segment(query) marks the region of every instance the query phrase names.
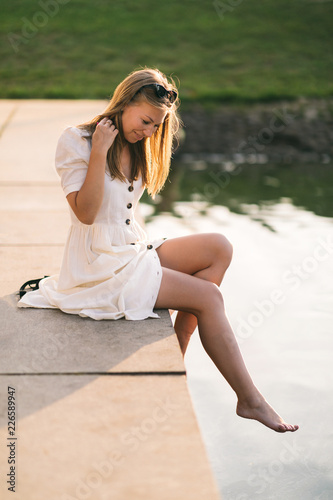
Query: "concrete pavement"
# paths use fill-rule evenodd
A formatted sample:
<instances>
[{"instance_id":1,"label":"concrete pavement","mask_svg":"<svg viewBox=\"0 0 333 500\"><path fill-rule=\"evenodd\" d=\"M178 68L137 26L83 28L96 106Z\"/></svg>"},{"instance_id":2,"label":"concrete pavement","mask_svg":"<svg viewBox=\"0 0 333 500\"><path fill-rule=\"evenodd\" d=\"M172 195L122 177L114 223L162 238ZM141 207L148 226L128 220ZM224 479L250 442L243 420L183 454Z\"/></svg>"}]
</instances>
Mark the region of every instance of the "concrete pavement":
<instances>
[{"instance_id":1,"label":"concrete pavement","mask_svg":"<svg viewBox=\"0 0 333 500\"><path fill-rule=\"evenodd\" d=\"M161 320L99 322L64 314L54 310L17 309L15 292L25 280L58 272L69 223L67 205L53 166L55 146L61 131L68 125L75 125L88 119L104 109L105 101L0 101L0 242L1 288L0 308L1 326L0 384L0 495L2 499L12 498L14 487L16 500L122 500L219 499L218 494L194 413L186 382L185 367L168 312L160 310Z\"/></svg>"}]
</instances>

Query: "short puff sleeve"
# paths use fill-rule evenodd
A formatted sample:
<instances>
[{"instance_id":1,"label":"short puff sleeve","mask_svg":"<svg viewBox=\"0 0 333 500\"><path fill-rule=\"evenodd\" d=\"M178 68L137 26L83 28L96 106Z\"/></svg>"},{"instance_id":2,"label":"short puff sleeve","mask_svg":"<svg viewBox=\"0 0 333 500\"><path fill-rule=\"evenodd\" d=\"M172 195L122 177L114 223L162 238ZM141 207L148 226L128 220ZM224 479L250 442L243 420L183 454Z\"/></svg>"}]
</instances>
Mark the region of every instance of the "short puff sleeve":
<instances>
[{"instance_id":1,"label":"short puff sleeve","mask_svg":"<svg viewBox=\"0 0 333 500\"><path fill-rule=\"evenodd\" d=\"M72 192L79 191L81 188L85 180L87 172L91 150L89 138L85 138L84 134L85 132L75 127L68 127L63 132L59 139L56 150L55 161L56 170L61 179L61 185L66 196Z\"/></svg>"}]
</instances>

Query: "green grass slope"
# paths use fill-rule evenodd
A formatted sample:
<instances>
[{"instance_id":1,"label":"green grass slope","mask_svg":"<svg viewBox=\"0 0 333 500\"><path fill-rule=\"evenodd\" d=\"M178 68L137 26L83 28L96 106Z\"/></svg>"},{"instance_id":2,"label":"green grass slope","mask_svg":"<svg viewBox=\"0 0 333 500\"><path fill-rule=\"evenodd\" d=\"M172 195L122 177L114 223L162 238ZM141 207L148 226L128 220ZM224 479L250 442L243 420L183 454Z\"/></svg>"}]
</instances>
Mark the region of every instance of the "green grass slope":
<instances>
[{"instance_id":1,"label":"green grass slope","mask_svg":"<svg viewBox=\"0 0 333 500\"><path fill-rule=\"evenodd\" d=\"M2 2L0 24L0 98L107 98L118 83L132 70L142 66L157 67L180 80L181 101L217 102L228 101L246 102L299 97L326 97L333 94L333 63L332 38L333 0L228 0L224 1L190 0L158 2L151 0L11 0Z\"/></svg>"}]
</instances>

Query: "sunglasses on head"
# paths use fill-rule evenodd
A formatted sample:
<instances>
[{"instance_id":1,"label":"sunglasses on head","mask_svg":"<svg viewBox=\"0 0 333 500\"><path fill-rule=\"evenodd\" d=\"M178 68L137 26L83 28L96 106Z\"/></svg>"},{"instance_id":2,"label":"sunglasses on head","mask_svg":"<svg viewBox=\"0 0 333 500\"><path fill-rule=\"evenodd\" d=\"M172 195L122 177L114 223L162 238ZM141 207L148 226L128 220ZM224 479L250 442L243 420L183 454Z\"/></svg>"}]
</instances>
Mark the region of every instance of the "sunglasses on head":
<instances>
[{"instance_id":1,"label":"sunglasses on head","mask_svg":"<svg viewBox=\"0 0 333 500\"><path fill-rule=\"evenodd\" d=\"M166 95L169 100L171 104L172 103L176 100L178 95L176 91L170 90L168 90L163 86L160 84L155 83L151 84L148 84L141 87L138 92L139 92L144 88L153 88L155 91L156 95L160 98L164 98Z\"/></svg>"}]
</instances>

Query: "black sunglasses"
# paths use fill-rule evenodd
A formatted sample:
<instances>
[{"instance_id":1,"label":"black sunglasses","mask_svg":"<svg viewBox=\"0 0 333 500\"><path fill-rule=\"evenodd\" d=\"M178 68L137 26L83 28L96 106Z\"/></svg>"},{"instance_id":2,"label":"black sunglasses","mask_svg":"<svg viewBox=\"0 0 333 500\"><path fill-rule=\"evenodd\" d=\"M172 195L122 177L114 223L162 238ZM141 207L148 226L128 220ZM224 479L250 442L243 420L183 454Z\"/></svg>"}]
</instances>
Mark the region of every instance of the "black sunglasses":
<instances>
[{"instance_id":1,"label":"black sunglasses","mask_svg":"<svg viewBox=\"0 0 333 500\"><path fill-rule=\"evenodd\" d=\"M38 278L40 279L36 279L30 280L26 282L21 286L19 291L18 293L20 298L22 298L27 292L34 291L39 289L39 284L42 278ZM44 276L44 278L50 277L48 276Z\"/></svg>"},{"instance_id":2,"label":"black sunglasses","mask_svg":"<svg viewBox=\"0 0 333 500\"><path fill-rule=\"evenodd\" d=\"M139 92L144 88L152 88L155 90L156 94L159 98L164 98L166 95L169 100L171 104L172 103L176 100L178 95L176 91L170 90L165 89L165 87L159 84L155 83L151 84L148 84L141 87L138 92Z\"/></svg>"}]
</instances>

